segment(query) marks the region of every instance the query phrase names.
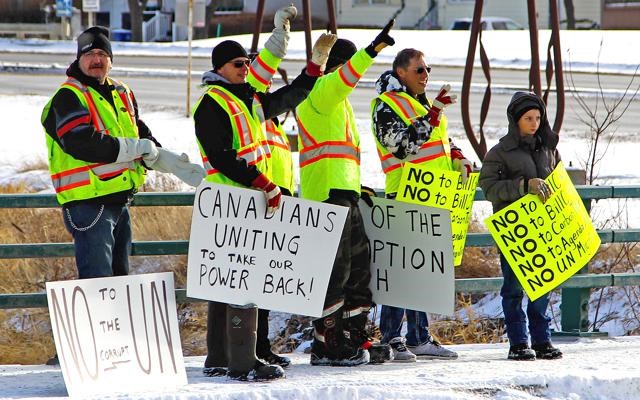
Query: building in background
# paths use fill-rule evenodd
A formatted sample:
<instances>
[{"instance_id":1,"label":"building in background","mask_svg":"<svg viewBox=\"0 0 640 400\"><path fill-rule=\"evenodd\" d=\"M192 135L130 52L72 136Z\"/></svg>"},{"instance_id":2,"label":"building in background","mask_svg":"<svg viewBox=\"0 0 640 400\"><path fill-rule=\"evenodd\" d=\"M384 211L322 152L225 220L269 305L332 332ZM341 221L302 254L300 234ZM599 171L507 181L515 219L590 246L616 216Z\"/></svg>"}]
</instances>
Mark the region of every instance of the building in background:
<instances>
[{"instance_id":1,"label":"building in background","mask_svg":"<svg viewBox=\"0 0 640 400\"><path fill-rule=\"evenodd\" d=\"M454 21L473 16L475 0L333 0L337 27L381 27L391 18L396 18L396 29L449 29ZM0 37L39 37L55 39L61 38L58 33L62 28L55 26L61 19L55 16L55 0L1 0L0 5ZM572 0L576 29L640 29L640 0ZM242 33L251 33L255 26L255 16L259 0L193 0L206 5L206 29L201 29L199 37L223 36ZM184 40L186 35L184 26L176 26L176 8L187 0L147 0L145 8L142 12L142 41L161 41ZM131 30L131 16L128 0L99 0L99 10L91 15L93 23L110 27L114 33L114 40L130 40L126 33ZM526 0L484 0L482 16L486 18L509 18L526 28L528 24ZM326 29L329 19L326 0L314 0L310 2L313 29ZM76 24L71 24L74 37L90 22L82 8L85 0L72 0ZM536 0L538 29L549 29L549 0ZM303 0L265 0L265 19L278 9L292 3L302 12ZM566 0L557 0L562 29L567 27ZM301 30L304 24L301 17L294 21L293 30Z\"/></svg>"}]
</instances>

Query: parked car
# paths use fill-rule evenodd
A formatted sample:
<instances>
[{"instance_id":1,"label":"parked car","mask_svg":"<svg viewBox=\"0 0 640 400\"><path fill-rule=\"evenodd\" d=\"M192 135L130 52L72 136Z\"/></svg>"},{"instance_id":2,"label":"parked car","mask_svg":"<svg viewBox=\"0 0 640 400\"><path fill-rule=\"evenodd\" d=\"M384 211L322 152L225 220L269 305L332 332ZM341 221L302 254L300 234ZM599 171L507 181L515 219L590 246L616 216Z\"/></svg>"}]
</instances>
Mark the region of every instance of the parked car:
<instances>
[{"instance_id":1,"label":"parked car","mask_svg":"<svg viewBox=\"0 0 640 400\"><path fill-rule=\"evenodd\" d=\"M523 26L509 18L497 17L482 17L481 22L483 31L490 30L521 30L525 29ZM471 30L472 18L459 18L454 20L450 27L451 30Z\"/></svg>"}]
</instances>

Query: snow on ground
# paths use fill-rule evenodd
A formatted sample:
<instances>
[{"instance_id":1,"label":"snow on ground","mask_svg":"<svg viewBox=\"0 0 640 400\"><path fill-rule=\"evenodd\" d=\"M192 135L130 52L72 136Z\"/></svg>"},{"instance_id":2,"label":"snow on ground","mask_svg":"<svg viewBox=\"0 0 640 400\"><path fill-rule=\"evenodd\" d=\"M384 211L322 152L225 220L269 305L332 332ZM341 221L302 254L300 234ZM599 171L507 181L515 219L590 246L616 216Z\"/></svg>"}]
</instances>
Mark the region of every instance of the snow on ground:
<instances>
[{"instance_id":1,"label":"snow on ground","mask_svg":"<svg viewBox=\"0 0 640 400\"><path fill-rule=\"evenodd\" d=\"M223 399L253 400L262 399L472 399L479 398L516 399L640 399L640 365L636 357L640 350L640 337L616 337L611 339L585 339L559 344L566 356L558 361L512 362L506 360L507 344L449 346L461 355L457 361L420 361L414 364L390 364L346 369L309 366L308 356L298 352L292 356L295 364L287 370L288 378L277 382L245 384L221 378L208 378L201 375L203 357L188 357L186 363L189 385L169 393L123 393L112 398ZM26 182L37 190L52 191L47 171L29 168L37 162L46 163L46 148L39 115L48 98L41 96L0 96L0 118L3 122L3 144L0 148L0 184ZM603 72L632 73L640 58L640 47L627 44L640 41L640 32L568 31L562 33L564 60L570 58L574 69L594 70L600 41L604 44L601 57ZM56 399L67 395L59 368L45 366L0 366L0 398ZM417 37L429 42L429 57L432 64L463 65L468 44L468 32L433 31L395 31L396 48L415 46ZM195 139L191 120L183 117L180 112L160 111L143 112L145 120L165 147L189 154L192 160L200 160ZM637 159L636 133L630 132L613 142L602 164L603 184L638 185L640 172L630 164L615 161ZM528 32L511 32L497 40L489 40L489 35L504 34L499 32L485 32L487 49L493 67L529 68L529 48L518 43L528 43ZM368 119L358 119L357 124L362 136L363 182L372 187L383 187L383 177L376 154ZM21 41L0 39L0 50L14 52L36 52L75 53L75 42ZM114 43L114 54L159 55L186 55L185 43L163 44ZM576 166L584 156L584 140L579 133L568 132L559 144L564 161L574 160ZM498 295L491 294L477 305L476 316L496 317L501 313ZM604 296L603 310L632 312L622 296L617 292ZM377 32L364 30L340 30L359 46L366 45ZM453 122L449 133L466 154L474 154L461 127ZM304 58L304 39L301 33L293 33L288 58ZM194 54L199 57L209 57L211 49L221 38L194 42ZM630 328L618 320L607 321L601 328L614 336L623 335ZM640 228L640 213L635 199L627 204L629 227ZM618 206L612 202L599 201L595 212L602 220ZM487 203L476 203L473 208L476 219L481 220L491 212ZM504 133L503 127L487 127L489 147ZM390 62L394 52L376 58L376 62ZM549 31L540 31L541 43L547 43ZM235 37L243 43L250 43L251 38ZM546 56L541 45L543 63ZM558 313L556 304L552 312Z\"/></svg>"},{"instance_id":2,"label":"snow on ground","mask_svg":"<svg viewBox=\"0 0 640 400\"><path fill-rule=\"evenodd\" d=\"M584 339L557 344L564 352L563 359L551 361L515 362L506 359L507 344L479 344L451 346L460 356L455 361L421 360L415 363L390 363L349 368L329 367L313 367L308 362L309 356L301 353L292 354L293 365L286 370L288 378L268 383L242 383L222 377L210 378L201 374L204 357L187 357L185 361L189 384L172 392L123 393L110 396L99 395L95 398L136 399L225 399L250 400L282 399L293 400L317 399L338 400L451 399L612 399L629 400L640 399L640 364L635 357L640 351L640 336L610 339ZM55 366L0 366L0 399L58 399L67 396L61 370Z\"/></svg>"}]
</instances>

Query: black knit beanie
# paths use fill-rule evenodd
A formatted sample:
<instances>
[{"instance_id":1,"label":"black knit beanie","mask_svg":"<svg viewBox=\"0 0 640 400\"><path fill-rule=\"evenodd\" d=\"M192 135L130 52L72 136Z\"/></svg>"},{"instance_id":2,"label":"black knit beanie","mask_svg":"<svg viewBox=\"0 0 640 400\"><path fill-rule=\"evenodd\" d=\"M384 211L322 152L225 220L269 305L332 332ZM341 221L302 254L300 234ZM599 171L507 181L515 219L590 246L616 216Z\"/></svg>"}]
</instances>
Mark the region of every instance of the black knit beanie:
<instances>
[{"instance_id":1,"label":"black knit beanie","mask_svg":"<svg viewBox=\"0 0 640 400\"><path fill-rule=\"evenodd\" d=\"M340 39L339 37L331 49L328 60L326 66L326 71L330 71L334 67L338 65L346 63L357 51L357 49L354 43L346 39Z\"/></svg>"},{"instance_id":2,"label":"black knit beanie","mask_svg":"<svg viewBox=\"0 0 640 400\"><path fill-rule=\"evenodd\" d=\"M249 57L245 49L238 42L231 40L225 40L213 48L211 56L212 64L214 71L218 69L231 60L240 57L244 57L249 58Z\"/></svg>"},{"instance_id":3,"label":"black knit beanie","mask_svg":"<svg viewBox=\"0 0 640 400\"><path fill-rule=\"evenodd\" d=\"M94 26L89 28L80 34L77 39L78 48L77 49L77 59L79 59L81 55L94 49L100 49L106 52L113 61L113 55L110 41L109 40L109 29L101 26Z\"/></svg>"}]
</instances>

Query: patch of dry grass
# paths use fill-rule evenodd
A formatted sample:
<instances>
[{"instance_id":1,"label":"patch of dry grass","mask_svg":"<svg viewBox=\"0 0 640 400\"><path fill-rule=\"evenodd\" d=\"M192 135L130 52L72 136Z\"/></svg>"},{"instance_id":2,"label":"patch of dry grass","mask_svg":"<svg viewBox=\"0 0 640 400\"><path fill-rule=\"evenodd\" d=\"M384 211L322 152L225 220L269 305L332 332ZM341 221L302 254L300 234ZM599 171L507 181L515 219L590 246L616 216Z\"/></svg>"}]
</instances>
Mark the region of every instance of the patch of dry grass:
<instances>
[{"instance_id":1,"label":"patch of dry grass","mask_svg":"<svg viewBox=\"0 0 640 400\"><path fill-rule=\"evenodd\" d=\"M22 309L0 310L0 364L42 364L55 353L48 312L44 309ZM7 244L72 242L71 235L64 229L60 208L46 209L0 209L0 242ZM21 293L44 292L45 282L72 279L77 277L74 258L59 258L7 259L0 259L0 293ZM191 218L191 207L131 207L133 237L135 241L160 240L185 240L189 237ZM206 302L178 306L178 311L183 348L186 355L198 355L206 353L205 333L206 329ZM186 288L186 256L130 257L131 273L163 272L172 271L178 288ZM8 185L0 188L2 193L25 193L27 188L23 185ZM170 179L154 179L165 189L174 190L179 186ZM33 165L24 167L29 170L39 167Z\"/></svg>"},{"instance_id":2,"label":"patch of dry grass","mask_svg":"<svg viewBox=\"0 0 640 400\"><path fill-rule=\"evenodd\" d=\"M42 364L55 353L47 309L0 310L0 364ZM71 235L64 229L60 209L0 209L0 242L5 243L28 243L71 242ZM456 301L456 314L450 319L432 319L430 326L431 333L444 344L479 343L501 342L504 333L502 320L476 317L472 306L483 294L466 295L458 294ZM74 258L40 258L36 259L0 259L0 293L27 293L44 291L45 282L76 278ZM187 240L189 236L192 207L131 207L133 236L135 241L170 240ZM206 333L207 303L178 304L178 319L184 355L206 355ZM635 243L602 245L592 264L591 273L629 272L640 263L640 253ZM462 266L456 268L455 278L501 277L498 254L495 247L466 247ZM178 288L186 287L187 256L130 257L131 274L172 271ZM301 341L311 339L311 318L302 316L292 315L273 341L274 351L287 352L294 350ZM156 174L142 190L155 190L176 191L181 187L164 174ZM27 188L19 184L0 188L1 193L25 192ZM640 294L637 287L627 291L628 298L638 304ZM470 232L486 231L475 219L470 226ZM637 330L628 334L640 334Z\"/></svg>"}]
</instances>

